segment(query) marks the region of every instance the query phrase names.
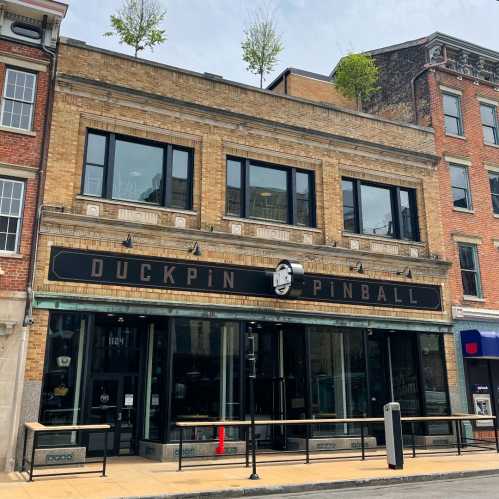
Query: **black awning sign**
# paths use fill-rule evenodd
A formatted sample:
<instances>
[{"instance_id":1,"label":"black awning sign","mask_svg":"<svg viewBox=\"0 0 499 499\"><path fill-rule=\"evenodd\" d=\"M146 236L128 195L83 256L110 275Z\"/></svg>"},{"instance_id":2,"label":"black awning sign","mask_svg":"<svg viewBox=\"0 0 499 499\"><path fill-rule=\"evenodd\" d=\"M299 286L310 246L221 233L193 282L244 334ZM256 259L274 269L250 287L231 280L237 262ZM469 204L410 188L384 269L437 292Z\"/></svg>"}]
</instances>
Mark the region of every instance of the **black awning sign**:
<instances>
[{"instance_id":1,"label":"black awning sign","mask_svg":"<svg viewBox=\"0 0 499 499\"><path fill-rule=\"evenodd\" d=\"M303 274L303 267L295 262L282 261L273 272L269 269L184 260L171 259L52 247L48 280L88 283L93 284L129 286L135 287L223 293L271 298L292 298L309 301L323 301L332 303L440 311L442 307L440 286L335 276L319 274Z\"/></svg>"}]
</instances>

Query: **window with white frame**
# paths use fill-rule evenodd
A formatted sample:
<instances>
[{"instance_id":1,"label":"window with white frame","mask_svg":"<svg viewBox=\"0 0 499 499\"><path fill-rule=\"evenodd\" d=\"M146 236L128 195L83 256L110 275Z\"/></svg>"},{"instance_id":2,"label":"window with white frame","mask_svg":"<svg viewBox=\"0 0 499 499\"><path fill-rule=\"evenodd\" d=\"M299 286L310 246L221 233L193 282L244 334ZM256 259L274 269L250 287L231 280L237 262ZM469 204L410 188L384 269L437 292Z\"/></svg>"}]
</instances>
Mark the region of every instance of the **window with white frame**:
<instances>
[{"instance_id":1,"label":"window with white frame","mask_svg":"<svg viewBox=\"0 0 499 499\"><path fill-rule=\"evenodd\" d=\"M24 189L24 182L5 178L0 178L0 251L15 252L18 250L20 237L23 205Z\"/></svg>"},{"instance_id":2,"label":"window with white frame","mask_svg":"<svg viewBox=\"0 0 499 499\"><path fill-rule=\"evenodd\" d=\"M493 209L494 214L499 214L499 173L493 172L489 172L489 180L491 193L491 197Z\"/></svg>"},{"instance_id":3,"label":"window with white frame","mask_svg":"<svg viewBox=\"0 0 499 499\"><path fill-rule=\"evenodd\" d=\"M31 130L32 126L34 104L36 83L36 74L11 68L8 68L6 72L5 81L3 92L1 116L1 125L8 127L25 130Z\"/></svg>"},{"instance_id":4,"label":"window with white frame","mask_svg":"<svg viewBox=\"0 0 499 499\"><path fill-rule=\"evenodd\" d=\"M480 109L482 126L484 142L488 144L492 144L496 145L499 144L499 135L497 119L497 111L495 106L481 103L480 105Z\"/></svg>"},{"instance_id":5,"label":"window with white frame","mask_svg":"<svg viewBox=\"0 0 499 499\"><path fill-rule=\"evenodd\" d=\"M461 165L449 164L453 202L454 207L470 210L472 209L472 204L471 195L468 172L468 167Z\"/></svg>"},{"instance_id":6,"label":"window with white frame","mask_svg":"<svg viewBox=\"0 0 499 499\"><path fill-rule=\"evenodd\" d=\"M478 257L477 247L475 244L461 243L458 246L463 292L465 296L482 297L480 277Z\"/></svg>"},{"instance_id":7,"label":"window with white frame","mask_svg":"<svg viewBox=\"0 0 499 499\"><path fill-rule=\"evenodd\" d=\"M443 107L446 133L462 136L463 134L462 114L461 107L461 101L460 96L449 93L443 93Z\"/></svg>"}]
</instances>

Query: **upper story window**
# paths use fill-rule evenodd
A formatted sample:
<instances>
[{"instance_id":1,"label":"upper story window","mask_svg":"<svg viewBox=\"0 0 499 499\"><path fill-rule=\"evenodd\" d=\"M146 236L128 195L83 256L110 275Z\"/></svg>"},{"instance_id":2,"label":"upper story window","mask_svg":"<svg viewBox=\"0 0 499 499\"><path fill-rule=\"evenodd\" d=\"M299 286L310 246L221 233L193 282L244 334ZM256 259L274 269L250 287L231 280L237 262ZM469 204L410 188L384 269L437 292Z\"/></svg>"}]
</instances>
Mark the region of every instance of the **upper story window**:
<instances>
[{"instance_id":1,"label":"upper story window","mask_svg":"<svg viewBox=\"0 0 499 499\"><path fill-rule=\"evenodd\" d=\"M36 40L40 40L42 35L42 31L40 27L30 24L22 22L14 22L11 26L11 31L17 35L29 38Z\"/></svg>"},{"instance_id":2,"label":"upper story window","mask_svg":"<svg viewBox=\"0 0 499 499\"><path fill-rule=\"evenodd\" d=\"M495 106L486 104L480 104L480 110L484 142L490 144L499 144L499 138L497 118L497 110Z\"/></svg>"},{"instance_id":3,"label":"upper story window","mask_svg":"<svg viewBox=\"0 0 499 499\"><path fill-rule=\"evenodd\" d=\"M443 93L443 106L445 122L445 131L448 133L463 136L463 130L461 106L461 101L460 96L448 93Z\"/></svg>"},{"instance_id":4,"label":"upper story window","mask_svg":"<svg viewBox=\"0 0 499 499\"><path fill-rule=\"evenodd\" d=\"M467 296L482 297L478 257L477 246L473 244L466 244L458 244L459 257L463 290L464 295Z\"/></svg>"},{"instance_id":5,"label":"upper story window","mask_svg":"<svg viewBox=\"0 0 499 499\"><path fill-rule=\"evenodd\" d=\"M472 209L472 204L470 187L469 183L468 168L464 166L452 164L449 167L450 171L452 194L454 207L458 208L462 208L470 210Z\"/></svg>"},{"instance_id":6,"label":"upper story window","mask_svg":"<svg viewBox=\"0 0 499 499\"><path fill-rule=\"evenodd\" d=\"M226 214L234 216L311 227L315 226L315 210L314 177L313 173L292 168L288 168L239 158L227 158Z\"/></svg>"},{"instance_id":7,"label":"upper story window","mask_svg":"<svg viewBox=\"0 0 499 499\"><path fill-rule=\"evenodd\" d=\"M82 192L86 195L133 202L145 203L179 209L192 209L193 150L167 144L160 144L117 135L90 131L87 136Z\"/></svg>"},{"instance_id":8,"label":"upper story window","mask_svg":"<svg viewBox=\"0 0 499 499\"><path fill-rule=\"evenodd\" d=\"M348 178L342 178L344 230L349 232L408 240L419 241L419 232L415 190L411 189L372 183Z\"/></svg>"},{"instance_id":9,"label":"upper story window","mask_svg":"<svg viewBox=\"0 0 499 499\"><path fill-rule=\"evenodd\" d=\"M24 182L5 178L0 178L0 251L14 252L18 251L21 229L24 190Z\"/></svg>"},{"instance_id":10,"label":"upper story window","mask_svg":"<svg viewBox=\"0 0 499 499\"><path fill-rule=\"evenodd\" d=\"M3 126L26 130L31 130L32 126L36 81L36 76L35 74L10 68L6 71L2 102L1 125Z\"/></svg>"},{"instance_id":11,"label":"upper story window","mask_svg":"<svg viewBox=\"0 0 499 499\"><path fill-rule=\"evenodd\" d=\"M489 173L489 181L490 185L491 195L493 210L494 214L499 214L499 173Z\"/></svg>"}]
</instances>

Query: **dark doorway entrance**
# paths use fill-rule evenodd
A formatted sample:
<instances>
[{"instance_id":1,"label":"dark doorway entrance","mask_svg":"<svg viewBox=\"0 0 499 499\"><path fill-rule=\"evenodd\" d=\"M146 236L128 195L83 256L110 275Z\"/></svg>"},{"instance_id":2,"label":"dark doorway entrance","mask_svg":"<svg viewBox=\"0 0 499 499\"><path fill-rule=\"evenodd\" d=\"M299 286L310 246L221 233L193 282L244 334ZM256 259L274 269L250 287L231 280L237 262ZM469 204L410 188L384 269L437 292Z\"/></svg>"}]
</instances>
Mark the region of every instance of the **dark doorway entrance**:
<instances>
[{"instance_id":1,"label":"dark doorway entrance","mask_svg":"<svg viewBox=\"0 0 499 499\"><path fill-rule=\"evenodd\" d=\"M95 321L95 327L90 338L89 353L89 378L87 382L86 409L86 423L91 424L107 423L111 425L111 429L108 433L108 450L110 455L131 455L136 453L137 445L137 420L139 395L138 390L141 359L141 343L145 337L146 323L140 319L110 315L97 315ZM101 434L91 434L88 443L88 454L102 452L104 442Z\"/></svg>"},{"instance_id":2,"label":"dark doorway entrance","mask_svg":"<svg viewBox=\"0 0 499 499\"><path fill-rule=\"evenodd\" d=\"M400 403L401 411L404 416L416 416L421 414L419 369L418 368L417 337L403 332L391 332L380 330L376 331L369 331L367 337L367 357L369 380L368 386L369 396L369 417L383 417L383 407L387 402L396 401ZM378 444L384 443L384 433L383 426L379 424L372 424L371 434L377 438Z\"/></svg>"},{"instance_id":3,"label":"dark doorway entrance","mask_svg":"<svg viewBox=\"0 0 499 499\"><path fill-rule=\"evenodd\" d=\"M256 366L255 395L255 414L257 420L273 420L296 419L304 418L306 414L305 388L306 384L304 328L299 326L265 323L254 326ZM294 429L276 425L274 426L262 425L258 427L258 446L267 447L284 450L287 446L287 438L294 435ZM247 386L246 393L246 408L249 413L249 390Z\"/></svg>"}]
</instances>

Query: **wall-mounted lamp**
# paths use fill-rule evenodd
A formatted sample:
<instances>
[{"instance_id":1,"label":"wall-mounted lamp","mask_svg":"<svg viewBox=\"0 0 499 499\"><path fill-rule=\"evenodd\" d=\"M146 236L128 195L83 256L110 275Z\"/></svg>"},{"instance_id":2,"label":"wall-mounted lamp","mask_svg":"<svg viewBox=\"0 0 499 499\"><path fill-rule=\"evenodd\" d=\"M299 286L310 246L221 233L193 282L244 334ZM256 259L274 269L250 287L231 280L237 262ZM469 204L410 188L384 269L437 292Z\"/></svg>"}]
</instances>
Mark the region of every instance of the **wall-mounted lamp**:
<instances>
[{"instance_id":1,"label":"wall-mounted lamp","mask_svg":"<svg viewBox=\"0 0 499 499\"><path fill-rule=\"evenodd\" d=\"M395 275L404 276L409 279L413 278L411 269L408 266L401 271L397 271Z\"/></svg>"},{"instance_id":2,"label":"wall-mounted lamp","mask_svg":"<svg viewBox=\"0 0 499 499\"><path fill-rule=\"evenodd\" d=\"M354 271L360 274L363 274L364 272L364 268L362 263L360 262L358 262L354 265L356 266L350 266L350 271Z\"/></svg>"},{"instance_id":3,"label":"wall-mounted lamp","mask_svg":"<svg viewBox=\"0 0 499 499\"><path fill-rule=\"evenodd\" d=\"M132 234L128 234L127 238L126 239L122 241L122 245L128 249L133 248L133 241L131 235Z\"/></svg>"},{"instance_id":4,"label":"wall-mounted lamp","mask_svg":"<svg viewBox=\"0 0 499 499\"><path fill-rule=\"evenodd\" d=\"M188 249L188 252L194 255L195 256L200 256L202 255L202 251L200 245L196 240Z\"/></svg>"}]
</instances>

